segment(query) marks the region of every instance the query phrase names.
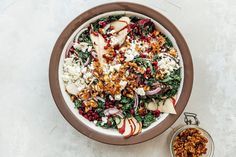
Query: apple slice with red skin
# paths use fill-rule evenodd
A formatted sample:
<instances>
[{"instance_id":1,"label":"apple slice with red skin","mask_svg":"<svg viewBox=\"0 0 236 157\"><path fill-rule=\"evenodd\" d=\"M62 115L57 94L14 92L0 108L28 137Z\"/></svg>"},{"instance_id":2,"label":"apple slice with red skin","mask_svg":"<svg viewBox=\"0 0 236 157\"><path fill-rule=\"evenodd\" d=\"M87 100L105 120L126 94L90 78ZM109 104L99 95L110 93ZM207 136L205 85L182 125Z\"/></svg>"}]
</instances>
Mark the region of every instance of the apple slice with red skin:
<instances>
[{"instance_id":1,"label":"apple slice with red skin","mask_svg":"<svg viewBox=\"0 0 236 157\"><path fill-rule=\"evenodd\" d=\"M176 106L176 95L172 97L171 96L171 100L174 106Z\"/></svg>"},{"instance_id":2,"label":"apple slice with red skin","mask_svg":"<svg viewBox=\"0 0 236 157\"><path fill-rule=\"evenodd\" d=\"M122 17L118 20L113 22L112 21L110 25L111 25L112 28L113 26L113 29L115 32L116 33L125 28L126 26L127 28L127 26L130 22L130 18L125 16Z\"/></svg>"},{"instance_id":3,"label":"apple slice with red skin","mask_svg":"<svg viewBox=\"0 0 236 157\"><path fill-rule=\"evenodd\" d=\"M169 98L164 101L166 102L160 101L159 103L158 110L161 112L173 114L176 114L176 112L173 104L171 98Z\"/></svg>"},{"instance_id":4,"label":"apple slice with red skin","mask_svg":"<svg viewBox=\"0 0 236 157\"><path fill-rule=\"evenodd\" d=\"M127 119L129 120L129 121L132 126L133 130L132 134L133 136L136 129L136 126L134 120L133 122L133 117L131 117Z\"/></svg>"},{"instance_id":5,"label":"apple slice with red skin","mask_svg":"<svg viewBox=\"0 0 236 157\"><path fill-rule=\"evenodd\" d=\"M139 129L138 134L142 132L142 122L139 122Z\"/></svg>"},{"instance_id":6,"label":"apple slice with red skin","mask_svg":"<svg viewBox=\"0 0 236 157\"><path fill-rule=\"evenodd\" d=\"M115 118L115 120L117 124L117 126L119 133L123 134L125 132L125 128L126 124L124 119L116 120Z\"/></svg>"},{"instance_id":7,"label":"apple slice with red skin","mask_svg":"<svg viewBox=\"0 0 236 157\"><path fill-rule=\"evenodd\" d=\"M125 130L123 134L123 136L126 138L130 138L128 137L132 136L133 130L133 126L130 122L129 119L126 118L125 121Z\"/></svg>"},{"instance_id":8,"label":"apple slice with red skin","mask_svg":"<svg viewBox=\"0 0 236 157\"><path fill-rule=\"evenodd\" d=\"M133 135L137 135L139 132L141 126L140 125L138 121L133 117L132 116L130 120L134 123L135 128L133 134Z\"/></svg>"},{"instance_id":9,"label":"apple slice with red skin","mask_svg":"<svg viewBox=\"0 0 236 157\"><path fill-rule=\"evenodd\" d=\"M105 62L104 57L103 59L103 55L107 53L107 49L106 51L104 48L107 44L105 40L101 34L96 32L95 34L95 32L91 32L90 34L90 38L93 44L93 46L97 54L99 62L100 62L101 66L103 66Z\"/></svg>"}]
</instances>

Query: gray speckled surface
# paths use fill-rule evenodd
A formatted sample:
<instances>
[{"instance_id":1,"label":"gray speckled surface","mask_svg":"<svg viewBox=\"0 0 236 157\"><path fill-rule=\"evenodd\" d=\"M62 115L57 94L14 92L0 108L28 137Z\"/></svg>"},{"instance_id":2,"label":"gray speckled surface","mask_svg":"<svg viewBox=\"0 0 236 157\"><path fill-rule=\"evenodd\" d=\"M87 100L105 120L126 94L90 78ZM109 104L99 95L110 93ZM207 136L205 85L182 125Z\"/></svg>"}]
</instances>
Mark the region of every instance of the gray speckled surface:
<instances>
[{"instance_id":1,"label":"gray speckled surface","mask_svg":"<svg viewBox=\"0 0 236 157\"><path fill-rule=\"evenodd\" d=\"M51 51L57 38L65 26L78 15L93 6L104 3L109 1L101 0L94 1L88 0L41 0L35 1L31 0L0 0L0 67L1 71L0 76L0 104L1 108L0 113L0 157L28 157L32 156L37 157L73 157L84 156L93 157L128 156L132 157L155 156L169 157L170 155L168 148L168 138L172 130L171 128L160 136L154 139L144 143L132 146L120 147L102 144L87 138L79 133L68 124L63 118L54 104L49 88L48 77L48 67ZM161 12L171 20L180 30L185 37L191 51L193 59L195 72L195 77L193 91L188 105L186 111L194 112L198 114L201 121L201 126L210 132L215 142L216 148L215 157L232 157L236 149L236 96L235 92L236 84L236 0L204 0L200 1L194 0L191 1L187 0L176 1L172 0L146 0L145 4L151 6ZM174 127L183 123L183 116L172 126ZM145 1L138 0L140 3Z\"/></svg>"}]
</instances>

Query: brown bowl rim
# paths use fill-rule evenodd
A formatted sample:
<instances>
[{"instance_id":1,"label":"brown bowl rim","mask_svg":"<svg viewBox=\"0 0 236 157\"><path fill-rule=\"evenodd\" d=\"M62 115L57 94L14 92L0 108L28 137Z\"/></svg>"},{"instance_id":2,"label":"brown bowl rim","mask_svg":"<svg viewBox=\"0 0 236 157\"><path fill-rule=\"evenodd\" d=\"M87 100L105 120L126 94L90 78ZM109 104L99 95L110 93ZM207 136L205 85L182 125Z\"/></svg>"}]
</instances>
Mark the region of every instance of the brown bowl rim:
<instances>
[{"instance_id":1,"label":"brown bowl rim","mask_svg":"<svg viewBox=\"0 0 236 157\"><path fill-rule=\"evenodd\" d=\"M172 22L170 22L167 18L157 11L146 6L134 3L124 2L117 2L115 3L109 3L98 6L88 10L83 13L77 17L71 22L67 26L63 31L57 40L53 49L49 65L49 80L51 92L54 100L58 108L65 119L77 130L88 137L97 141L108 144L117 145L128 145L140 143L151 139L161 134L171 126L178 118L186 107L189 98L191 93L193 81L193 66L190 51L185 40L179 31ZM176 106L177 115L169 115L160 123L156 126L136 136L131 137L127 139L119 136L114 136L101 133L87 126L80 121L71 111L67 105L60 90L58 74L59 64L60 59L62 51L67 41L73 32L82 24L93 17L107 12L111 12L114 11L130 11L142 14L147 16L155 20L167 29L172 35L174 37L179 48L182 56L184 69L184 79L182 91Z\"/></svg>"}]
</instances>

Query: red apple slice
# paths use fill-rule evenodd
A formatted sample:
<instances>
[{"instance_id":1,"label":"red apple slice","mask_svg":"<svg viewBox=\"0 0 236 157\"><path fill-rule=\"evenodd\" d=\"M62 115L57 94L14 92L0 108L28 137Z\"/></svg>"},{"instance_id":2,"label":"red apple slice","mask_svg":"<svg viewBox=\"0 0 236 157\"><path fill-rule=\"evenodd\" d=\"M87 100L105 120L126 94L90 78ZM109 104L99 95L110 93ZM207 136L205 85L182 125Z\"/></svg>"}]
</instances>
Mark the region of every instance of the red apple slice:
<instances>
[{"instance_id":1,"label":"red apple slice","mask_svg":"<svg viewBox=\"0 0 236 157\"><path fill-rule=\"evenodd\" d=\"M139 122L139 132L137 133L141 133L142 131L142 122Z\"/></svg>"},{"instance_id":2,"label":"red apple slice","mask_svg":"<svg viewBox=\"0 0 236 157\"><path fill-rule=\"evenodd\" d=\"M105 41L105 40L101 34L96 32L96 34L92 32L91 31L90 36L91 40L93 44L93 46L97 54L99 62L100 62L100 63L102 67L105 62L104 58L103 57L103 56L106 52L107 51L103 48L108 44Z\"/></svg>"},{"instance_id":3,"label":"red apple slice","mask_svg":"<svg viewBox=\"0 0 236 157\"><path fill-rule=\"evenodd\" d=\"M173 104L171 98L168 99L167 98L163 104L163 101L159 102L158 110L161 112L173 114L176 114L176 112Z\"/></svg>"},{"instance_id":4,"label":"red apple slice","mask_svg":"<svg viewBox=\"0 0 236 157\"><path fill-rule=\"evenodd\" d=\"M130 18L125 16L123 17L122 17L118 20L111 23L111 27L112 26L115 33L118 32L126 27L130 22Z\"/></svg>"},{"instance_id":5,"label":"red apple slice","mask_svg":"<svg viewBox=\"0 0 236 157\"><path fill-rule=\"evenodd\" d=\"M136 129L136 126L134 120L133 122L133 117L131 117L128 119L133 129L132 132L132 134L133 136Z\"/></svg>"},{"instance_id":6,"label":"red apple slice","mask_svg":"<svg viewBox=\"0 0 236 157\"><path fill-rule=\"evenodd\" d=\"M134 129L133 135L137 135L138 134L140 129L140 125L138 121L133 117L131 117L131 121L133 122L135 126L135 131Z\"/></svg>"},{"instance_id":7,"label":"red apple slice","mask_svg":"<svg viewBox=\"0 0 236 157\"><path fill-rule=\"evenodd\" d=\"M125 130L123 134L124 137L127 138L131 136L132 136L133 130L133 128L128 119L125 119Z\"/></svg>"},{"instance_id":8,"label":"red apple slice","mask_svg":"<svg viewBox=\"0 0 236 157\"><path fill-rule=\"evenodd\" d=\"M171 98L172 102L175 107L176 105L176 95L172 97Z\"/></svg>"},{"instance_id":9,"label":"red apple slice","mask_svg":"<svg viewBox=\"0 0 236 157\"><path fill-rule=\"evenodd\" d=\"M116 118L115 117L115 122L116 122L119 133L123 134L125 131L125 120L124 119Z\"/></svg>"}]
</instances>

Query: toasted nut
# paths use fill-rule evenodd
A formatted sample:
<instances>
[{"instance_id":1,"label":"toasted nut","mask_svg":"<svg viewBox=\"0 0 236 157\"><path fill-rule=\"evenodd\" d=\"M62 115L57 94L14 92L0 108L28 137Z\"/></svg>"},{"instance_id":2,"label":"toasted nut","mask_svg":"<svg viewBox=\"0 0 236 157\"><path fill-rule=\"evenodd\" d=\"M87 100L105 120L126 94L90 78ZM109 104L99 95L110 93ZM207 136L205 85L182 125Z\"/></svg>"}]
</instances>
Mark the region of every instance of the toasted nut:
<instances>
[{"instance_id":1,"label":"toasted nut","mask_svg":"<svg viewBox=\"0 0 236 157\"><path fill-rule=\"evenodd\" d=\"M201 134L200 130L193 128L189 128L179 133L179 134L175 139L173 143L173 147L174 151L176 157L187 157L190 156L195 157L199 157L206 153L207 152L206 143L209 141ZM187 156L186 155L187 153Z\"/></svg>"}]
</instances>

